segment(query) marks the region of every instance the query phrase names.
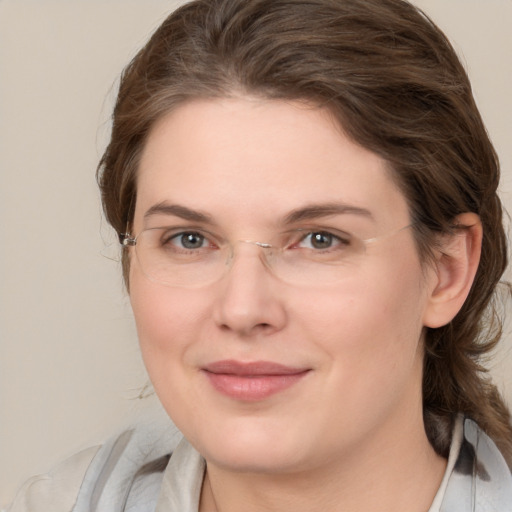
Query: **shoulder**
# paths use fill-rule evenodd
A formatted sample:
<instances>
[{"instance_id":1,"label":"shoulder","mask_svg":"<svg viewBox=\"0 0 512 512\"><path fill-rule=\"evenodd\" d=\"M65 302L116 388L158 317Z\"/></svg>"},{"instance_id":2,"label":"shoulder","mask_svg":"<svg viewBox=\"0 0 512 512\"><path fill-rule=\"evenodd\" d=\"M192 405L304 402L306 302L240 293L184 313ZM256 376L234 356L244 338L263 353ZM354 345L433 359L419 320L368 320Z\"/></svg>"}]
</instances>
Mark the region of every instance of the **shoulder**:
<instances>
[{"instance_id":1,"label":"shoulder","mask_svg":"<svg viewBox=\"0 0 512 512\"><path fill-rule=\"evenodd\" d=\"M455 510L463 512L487 512L492 511L501 512L509 509L512 502L512 474L496 445L475 422L466 418L463 423L463 437L455 465L449 479L441 510L441 512L450 512Z\"/></svg>"},{"instance_id":2,"label":"shoulder","mask_svg":"<svg viewBox=\"0 0 512 512\"><path fill-rule=\"evenodd\" d=\"M95 510L123 511L131 509L130 503L143 501L147 503L142 510L150 510L150 503L156 502L161 482L161 477L169 459L170 454L182 436L170 422L162 422L140 423L122 431L104 443L84 450L71 457L46 474L32 478L23 485L7 512L71 512L88 512Z\"/></svg>"},{"instance_id":3,"label":"shoulder","mask_svg":"<svg viewBox=\"0 0 512 512\"><path fill-rule=\"evenodd\" d=\"M82 451L67 459L47 474L35 476L27 481L19 491L8 512L46 512L50 510L54 512L71 511L88 468L101 447L95 446Z\"/></svg>"}]
</instances>

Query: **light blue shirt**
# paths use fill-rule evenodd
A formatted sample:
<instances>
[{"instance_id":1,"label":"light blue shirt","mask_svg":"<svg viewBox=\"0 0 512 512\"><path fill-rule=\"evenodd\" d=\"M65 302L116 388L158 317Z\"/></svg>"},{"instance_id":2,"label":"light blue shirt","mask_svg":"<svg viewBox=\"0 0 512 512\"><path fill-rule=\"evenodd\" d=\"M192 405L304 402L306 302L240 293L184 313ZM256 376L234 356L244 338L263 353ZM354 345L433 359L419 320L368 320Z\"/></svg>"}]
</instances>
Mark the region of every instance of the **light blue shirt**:
<instances>
[{"instance_id":1,"label":"light blue shirt","mask_svg":"<svg viewBox=\"0 0 512 512\"><path fill-rule=\"evenodd\" d=\"M72 512L197 512L206 464L201 455L172 426L155 423L127 430L103 445L81 453L74 463L63 463L62 470L32 480L23 488L8 512L58 512L71 509L65 503L75 503ZM446 472L429 512L512 512L512 474L503 457L494 443L473 421L459 417L455 425ZM76 483L69 480L75 467L83 468L76 472L79 478ZM70 491L75 486L78 491Z\"/></svg>"}]
</instances>

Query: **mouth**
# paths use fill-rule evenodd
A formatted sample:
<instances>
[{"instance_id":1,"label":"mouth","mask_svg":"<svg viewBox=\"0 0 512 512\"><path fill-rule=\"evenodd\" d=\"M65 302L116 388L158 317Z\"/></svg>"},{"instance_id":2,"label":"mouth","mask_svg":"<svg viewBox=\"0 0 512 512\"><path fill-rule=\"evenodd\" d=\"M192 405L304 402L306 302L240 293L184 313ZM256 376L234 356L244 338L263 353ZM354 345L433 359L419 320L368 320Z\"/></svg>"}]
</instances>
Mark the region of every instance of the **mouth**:
<instances>
[{"instance_id":1,"label":"mouth","mask_svg":"<svg viewBox=\"0 0 512 512\"><path fill-rule=\"evenodd\" d=\"M278 363L263 361L259 361L247 363L231 360L213 362L205 366L202 371L206 376L214 389L224 395L236 400L245 401L260 401L285 390L297 383L311 371L309 368L299 368L282 365Z\"/></svg>"}]
</instances>

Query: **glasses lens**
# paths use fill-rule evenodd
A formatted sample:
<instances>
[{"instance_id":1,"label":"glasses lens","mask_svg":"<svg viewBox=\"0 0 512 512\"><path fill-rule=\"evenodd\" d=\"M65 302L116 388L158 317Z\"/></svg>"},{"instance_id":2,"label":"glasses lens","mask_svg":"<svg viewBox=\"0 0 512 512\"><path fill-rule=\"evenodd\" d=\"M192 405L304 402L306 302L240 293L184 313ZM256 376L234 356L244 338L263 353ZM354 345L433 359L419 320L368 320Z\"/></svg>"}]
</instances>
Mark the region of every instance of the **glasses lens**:
<instances>
[{"instance_id":1,"label":"glasses lens","mask_svg":"<svg viewBox=\"0 0 512 512\"><path fill-rule=\"evenodd\" d=\"M385 235L365 240L344 231L332 230L296 229L280 235L271 243L263 243L246 240L241 240L235 245L217 242L209 235L203 232L163 227L144 230L137 236L135 248L138 261L143 272L150 280L170 286L187 287L198 287L210 284L222 278L238 257L247 257L247 252L237 247L240 243L252 245L251 250L256 252L260 257L259 266L263 263L276 278L293 285L324 286L335 283L352 275L362 263L369 247L374 246L376 242L402 231L405 227Z\"/></svg>"},{"instance_id":2,"label":"glasses lens","mask_svg":"<svg viewBox=\"0 0 512 512\"><path fill-rule=\"evenodd\" d=\"M222 248L214 244L199 232L178 232L169 228L155 228L142 231L137 238L135 249L138 261L142 271L150 280L170 286L194 287L208 284L216 280L221 275L226 259L226 248Z\"/></svg>"}]
</instances>

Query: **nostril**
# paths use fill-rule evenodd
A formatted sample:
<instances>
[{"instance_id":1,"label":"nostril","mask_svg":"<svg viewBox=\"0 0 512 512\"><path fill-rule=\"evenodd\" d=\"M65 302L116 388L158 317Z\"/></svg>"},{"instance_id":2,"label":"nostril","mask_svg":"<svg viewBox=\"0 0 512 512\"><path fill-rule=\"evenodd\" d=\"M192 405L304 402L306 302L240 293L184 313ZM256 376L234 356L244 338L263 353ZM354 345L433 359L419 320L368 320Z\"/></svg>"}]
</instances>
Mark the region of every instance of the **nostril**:
<instances>
[{"instance_id":1,"label":"nostril","mask_svg":"<svg viewBox=\"0 0 512 512\"><path fill-rule=\"evenodd\" d=\"M261 324L257 324L252 328L252 332L259 332L257 331L267 332L274 329L273 328L272 325L268 323L259 323Z\"/></svg>"}]
</instances>

